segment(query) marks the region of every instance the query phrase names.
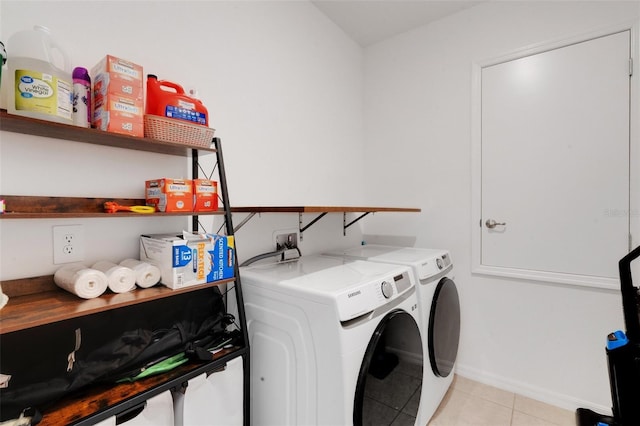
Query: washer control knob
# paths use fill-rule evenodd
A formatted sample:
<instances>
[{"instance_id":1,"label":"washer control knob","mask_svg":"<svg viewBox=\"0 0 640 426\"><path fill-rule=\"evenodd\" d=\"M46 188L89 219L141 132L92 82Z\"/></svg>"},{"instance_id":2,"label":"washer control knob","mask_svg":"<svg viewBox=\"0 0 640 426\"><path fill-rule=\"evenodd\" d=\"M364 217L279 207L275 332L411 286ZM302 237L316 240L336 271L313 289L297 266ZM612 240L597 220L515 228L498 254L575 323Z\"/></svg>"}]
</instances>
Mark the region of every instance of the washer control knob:
<instances>
[{"instance_id":1,"label":"washer control knob","mask_svg":"<svg viewBox=\"0 0 640 426\"><path fill-rule=\"evenodd\" d=\"M388 299L392 296L393 292L393 288L390 282L384 280L381 284L381 289L383 296L387 299Z\"/></svg>"},{"instance_id":2,"label":"washer control knob","mask_svg":"<svg viewBox=\"0 0 640 426\"><path fill-rule=\"evenodd\" d=\"M438 257L436 260L436 262L438 269L442 270L444 266L442 258Z\"/></svg>"}]
</instances>

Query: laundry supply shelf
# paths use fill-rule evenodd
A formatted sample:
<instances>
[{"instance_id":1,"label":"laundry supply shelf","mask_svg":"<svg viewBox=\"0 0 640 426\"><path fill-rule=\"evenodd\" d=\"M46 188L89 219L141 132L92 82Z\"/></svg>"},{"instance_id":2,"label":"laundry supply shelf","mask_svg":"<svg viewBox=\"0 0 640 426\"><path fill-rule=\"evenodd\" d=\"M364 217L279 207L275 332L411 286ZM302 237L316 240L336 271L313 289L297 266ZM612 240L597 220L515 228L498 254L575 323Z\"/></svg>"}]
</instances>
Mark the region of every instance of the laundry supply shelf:
<instances>
[{"instance_id":1,"label":"laundry supply shelf","mask_svg":"<svg viewBox=\"0 0 640 426\"><path fill-rule=\"evenodd\" d=\"M240 276L236 262L234 268L235 278L174 290L161 286L118 294L107 294L95 299L81 299L56 287L51 276L0 281L4 291L10 298L7 304L0 312L0 336L72 318L86 317L96 313L154 301L160 299L225 284L233 285L237 310L236 320L240 335L235 346L217 354L212 361L185 365L169 373L144 379L136 384L124 384L113 387L98 385L74 395L65 395L55 406L46 408L41 425L58 424L91 425L144 403L148 399L164 391L182 386L193 377L224 367L227 361L240 357L243 361L243 424L249 425L249 347ZM211 148L185 143L174 143L107 132L12 115L0 109L0 131L50 138L87 144L190 158L192 179L198 178L199 156L215 154L219 180L219 193L222 209L211 212L152 213L144 216L192 216L193 231L198 231L198 215L223 215L226 235L233 236L234 232L220 138L213 138ZM133 217L142 214L125 212L104 213L104 201L114 201L122 205L145 205L144 200L68 197L4 195L9 212L0 215L0 219L47 219Z\"/></svg>"},{"instance_id":2,"label":"laundry supply shelf","mask_svg":"<svg viewBox=\"0 0 640 426\"><path fill-rule=\"evenodd\" d=\"M223 366L229 361L245 353L246 349L239 347L232 347L221 350L214 355L213 362L199 363L190 362L171 371L158 375L148 377L132 383L96 386L84 392L78 393L48 408L44 413L43 420L37 425L42 426L75 425L93 425L98 421L94 413L101 412L101 417L106 418L113 414L109 413L110 409L117 406L119 410L128 410L140 405L149 399L161 393L174 388L180 388L184 382L198 376L216 371L215 365Z\"/></svg>"},{"instance_id":3,"label":"laundry supply shelf","mask_svg":"<svg viewBox=\"0 0 640 426\"><path fill-rule=\"evenodd\" d=\"M354 213L392 212L419 212L422 210L418 208L382 207L370 207L348 206L251 206L247 207L231 207L232 212L244 212L267 213L333 213L337 212Z\"/></svg>"},{"instance_id":4,"label":"laundry supply shelf","mask_svg":"<svg viewBox=\"0 0 640 426\"><path fill-rule=\"evenodd\" d=\"M39 136L84 143L143 151L164 154L188 157L193 155L192 150L196 149L204 154L216 152L215 148L205 148L195 145L166 142L148 138L143 138L101 131L96 129L84 128L9 114L4 110L0 110L0 130L24 134Z\"/></svg>"},{"instance_id":5,"label":"laundry supply shelf","mask_svg":"<svg viewBox=\"0 0 640 426\"><path fill-rule=\"evenodd\" d=\"M146 201L142 199L85 198L81 197L58 197L36 196L0 195L0 199L4 199L7 211L0 215L0 219L20 219L73 218L138 217L142 216L153 217L207 215L222 215L226 213L223 209L207 212L194 212L190 211L165 213L157 212L146 214L127 212L105 213L104 203L113 201L123 206L145 205Z\"/></svg>"},{"instance_id":6,"label":"laundry supply shelf","mask_svg":"<svg viewBox=\"0 0 640 426\"><path fill-rule=\"evenodd\" d=\"M417 208L386 207L340 206L252 206L250 207L231 207L231 213L249 213L249 215L235 227L234 231L238 230L256 214L265 213L298 213L300 238L302 239L303 232L313 225L328 213L343 213L343 235L346 235L346 229L371 213L382 212L421 212L421 209ZM317 213L318 215L310 222L306 225L303 225L303 213ZM362 213L351 221L347 222L347 213Z\"/></svg>"},{"instance_id":7,"label":"laundry supply shelf","mask_svg":"<svg viewBox=\"0 0 640 426\"><path fill-rule=\"evenodd\" d=\"M9 296L9 302L0 312L0 334L8 333L92 314L172 296L179 294L234 282L234 278L196 285L174 290L164 286L160 285L145 289L139 289L125 293L106 293L95 299L82 299L75 295L58 288L53 281L53 275L39 277L1 281L2 291Z\"/></svg>"}]
</instances>

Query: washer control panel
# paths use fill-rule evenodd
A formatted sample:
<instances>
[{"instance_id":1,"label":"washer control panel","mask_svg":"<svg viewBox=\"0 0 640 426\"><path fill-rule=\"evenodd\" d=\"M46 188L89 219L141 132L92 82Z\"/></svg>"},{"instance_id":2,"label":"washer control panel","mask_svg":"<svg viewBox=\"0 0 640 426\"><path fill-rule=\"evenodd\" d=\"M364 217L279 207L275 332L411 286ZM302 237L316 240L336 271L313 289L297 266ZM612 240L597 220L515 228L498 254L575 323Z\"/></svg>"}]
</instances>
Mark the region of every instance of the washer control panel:
<instances>
[{"instance_id":1,"label":"washer control panel","mask_svg":"<svg viewBox=\"0 0 640 426\"><path fill-rule=\"evenodd\" d=\"M446 269L452 264L450 255L446 252L443 251L442 254L439 254L428 259L421 263L418 268L418 272L420 281L426 280L437 275L441 272Z\"/></svg>"},{"instance_id":2,"label":"washer control panel","mask_svg":"<svg viewBox=\"0 0 640 426\"><path fill-rule=\"evenodd\" d=\"M391 302L413 288L414 283L409 272L406 268L402 267L399 271L393 275L380 277L376 279L351 288L340 295L336 301L338 310L340 317L340 321L346 321L368 313L373 311L379 307Z\"/></svg>"}]
</instances>

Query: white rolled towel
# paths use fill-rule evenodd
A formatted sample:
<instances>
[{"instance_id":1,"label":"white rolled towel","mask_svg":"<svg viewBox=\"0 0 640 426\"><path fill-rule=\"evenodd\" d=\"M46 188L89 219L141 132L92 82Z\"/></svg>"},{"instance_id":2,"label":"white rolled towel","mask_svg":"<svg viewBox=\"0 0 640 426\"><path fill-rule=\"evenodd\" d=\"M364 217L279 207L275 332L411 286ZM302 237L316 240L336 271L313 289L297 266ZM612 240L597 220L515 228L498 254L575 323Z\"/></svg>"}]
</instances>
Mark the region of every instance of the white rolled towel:
<instances>
[{"instance_id":1,"label":"white rolled towel","mask_svg":"<svg viewBox=\"0 0 640 426\"><path fill-rule=\"evenodd\" d=\"M5 306L9 299L7 295L2 292L2 289L0 285L0 309L1 309Z\"/></svg>"},{"instance_id":2,"label":"white rolled towel","mask_svg":"<svg viewBox=\"0 0 640 426\"><path fill-rule=\"evenodd\" d=\"M90 299L98 297L104 293L108 287L108 279L104 273L95 269L89 268L82 264L70 264L62 267L57 270L54 275L54 281L59 287L84 299Z\"/></svg>"},{"instance_id":3,"label":"white rolled towel","mask_svg":"<svg viewBox=\"0 0 640 426\"><path fill-rule=\"evenodd\" d=\"M120 262L120 265L127 267L133 270L136 276L136 283L139 287L146 288L152 287L160 281L161 275L160 269L156 266L146 262L134 259L126 259Z\"/></svg>"},{"instance_id":4,"label":"white rolled towel","mask_svg":"<svg viewBox=\"0 0 640 426\"><path fill-rule=\"evenodd\" d=\"M136 286L136 276L134 271L130 268L107 261L98 261L92 265L92 268L103 272L108 277L108 286L110 290L116 293L124 293L133 290Z\"/></svg>"}]
</instances>

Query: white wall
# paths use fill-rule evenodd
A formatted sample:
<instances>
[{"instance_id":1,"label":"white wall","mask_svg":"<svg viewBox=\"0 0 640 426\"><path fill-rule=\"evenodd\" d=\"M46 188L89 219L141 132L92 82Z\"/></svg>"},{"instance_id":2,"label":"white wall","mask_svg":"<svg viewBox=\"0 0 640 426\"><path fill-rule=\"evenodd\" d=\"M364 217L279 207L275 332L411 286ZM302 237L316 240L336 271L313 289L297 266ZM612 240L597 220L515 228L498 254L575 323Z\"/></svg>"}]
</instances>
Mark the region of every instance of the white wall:
<instances>
[{"instance_id":1,"label":"white wall","mask_svg":"<svg viewBox=\"0 0 640 426\"><path fill-rule=\"evenodd\" d=\"M570 409L585 405L605 412L611 405L604 347L607 333L624 328L620 296L615 292L475 275L471 274L471 222L476 216L471 213L471 71L473 62L500 56L528 46L570 37L638 17L638 2L533 2L489 2L377 44L365 50L365 187L368 203L384 202L421 207L424 213L407 219L379 215L363 224L365 234L416 235L416 247L447 247L452 253L461 300L462 330L458 369L461 374Z\"/></svg>"},{"instance_id":2,"label":"white wall","mask_svg":"<svg viewBox=\"0 0 640 426\"><path fill-rule=\"evenodd\" d=\"M74 66L92 67L107 53L141 64L145 71L188 88L195 87L210 112L210 124L222 139L232 205L311 205L363 204L362 174L363 126L362 94L363 86L363 51L310 3L281 1L136 2L98 1L1 1L0 6L0 40L6 41L15 32L38 24L47 26L72 59ZM142 198L145 178L189 176L187 159L0 132L0 194ZM0 280L53 274L51 226L65 224L85 223L88 263L103 259L115 261L138 254L139 233L178 231L189 226L187 218L163 219L0 220ZM239 260L272 249L272 229L298 228L298 215L262 215L238 233ZM306 233L302 248L307 253L328 242L360 241L359 227L350 228L350 236L343 240L340 215L329 215ZM204 158L205 170L212 169L214 155ZM11 61L11 45L6 46ZM205 229L215 231L219 224ZM202 220L209 226L211 218Z\"/></svg>"}]
</instances>

